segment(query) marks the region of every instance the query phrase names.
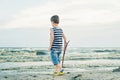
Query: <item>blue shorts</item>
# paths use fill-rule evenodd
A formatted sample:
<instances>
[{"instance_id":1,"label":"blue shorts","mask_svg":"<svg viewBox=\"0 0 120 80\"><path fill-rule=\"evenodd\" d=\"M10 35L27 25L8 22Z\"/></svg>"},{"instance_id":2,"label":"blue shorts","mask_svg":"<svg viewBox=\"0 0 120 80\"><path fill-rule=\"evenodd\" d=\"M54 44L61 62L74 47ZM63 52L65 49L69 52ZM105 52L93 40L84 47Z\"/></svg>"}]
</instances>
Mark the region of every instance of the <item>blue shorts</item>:
<instances>
[{"instance_id":1,"label":"blue shorts","mask_svg":"<svg viewBox=\"0 0 120 80\"><path fill-rule=\"evenodd\" d=\"M61 50L53 50L52 48L50 55L51 55L51 59L54 65L60 64L61 58L60 60L61 56L60 58Z\"/></svg>"}]
</instances>

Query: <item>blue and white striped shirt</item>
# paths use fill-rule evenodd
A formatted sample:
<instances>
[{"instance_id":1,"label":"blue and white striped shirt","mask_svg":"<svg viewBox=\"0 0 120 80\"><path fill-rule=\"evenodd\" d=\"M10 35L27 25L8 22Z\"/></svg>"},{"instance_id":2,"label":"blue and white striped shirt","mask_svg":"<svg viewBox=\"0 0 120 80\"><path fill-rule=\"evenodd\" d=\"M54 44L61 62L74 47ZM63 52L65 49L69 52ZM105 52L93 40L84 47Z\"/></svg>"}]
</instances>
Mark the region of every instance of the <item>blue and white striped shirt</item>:
<instances>
[{"instance_id":1,"label":"blue and white striped shirt","mask_svg":"<svg viewBox=\"0 0 120 80\"><path fill-rule=\"evenodd\" d=\"M63 30L60 28L53 27L52 29L54 33L54 38L52 46L52 49L59 50L63 49L62 48L62 35L63 37L62 33L63 35Z\"/></svg>"}]
</instances>

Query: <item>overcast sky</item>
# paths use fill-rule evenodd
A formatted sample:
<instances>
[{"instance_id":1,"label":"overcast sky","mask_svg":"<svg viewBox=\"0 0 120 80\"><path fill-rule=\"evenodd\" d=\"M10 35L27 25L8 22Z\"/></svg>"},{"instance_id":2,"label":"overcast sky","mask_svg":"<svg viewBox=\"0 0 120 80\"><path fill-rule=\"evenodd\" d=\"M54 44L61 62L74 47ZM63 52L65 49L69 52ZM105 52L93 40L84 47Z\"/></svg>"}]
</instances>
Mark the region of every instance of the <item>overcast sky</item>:
<instances>
[{"instance_id":1,"label":"overcast sky","mask_svg":"<svg viewBox=\"0 0 120 80\"><path fill-rule=\"evenodd\" d=\"M51 26L50 23L50 17L55 14L59 15L60 19L60 27L62 27L67 37L67 39L71 41L70 46L73 47L120 47L120 0L0 0L0 47L48 47L49 41L49 30Z\"/></svg>"}]
</instances>

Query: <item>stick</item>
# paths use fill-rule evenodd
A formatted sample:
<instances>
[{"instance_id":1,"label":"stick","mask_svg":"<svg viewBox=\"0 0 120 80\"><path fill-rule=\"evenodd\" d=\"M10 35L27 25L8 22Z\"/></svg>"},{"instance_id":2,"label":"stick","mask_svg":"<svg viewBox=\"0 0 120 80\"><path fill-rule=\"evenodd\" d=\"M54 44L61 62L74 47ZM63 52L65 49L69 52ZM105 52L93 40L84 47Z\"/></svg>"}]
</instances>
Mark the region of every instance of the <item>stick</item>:
<instances>
[{"instance_id":1,"label":"stick","mask_svg":"<svg viewBox=\"0 0 120 80\"><path fill-rule=\"evenodd\" d=\"M65 54L67 47L68 43L71 41L69 40L66 44L64 48L64 50L62 60L62 67L63 69L64 61Z\"/></svg>"}]
</instances>

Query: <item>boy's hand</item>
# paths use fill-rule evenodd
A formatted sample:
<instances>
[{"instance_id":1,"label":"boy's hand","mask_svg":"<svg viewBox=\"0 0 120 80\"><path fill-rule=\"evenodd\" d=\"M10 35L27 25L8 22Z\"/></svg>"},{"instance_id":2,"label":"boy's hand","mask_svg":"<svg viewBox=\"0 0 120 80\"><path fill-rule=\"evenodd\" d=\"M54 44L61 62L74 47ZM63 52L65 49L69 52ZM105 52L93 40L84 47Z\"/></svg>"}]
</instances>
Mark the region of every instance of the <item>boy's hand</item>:
<instances>
[{"instance_id":1,"label":"boy's hand","mask_svg":"<svg viewBox=\"0 0 120 80\"><path fill-rule=\"evenodd\" d=\"M68 44L66 43L68 42L64 41L64 47Z\"/></svg>"}]
</instances>

